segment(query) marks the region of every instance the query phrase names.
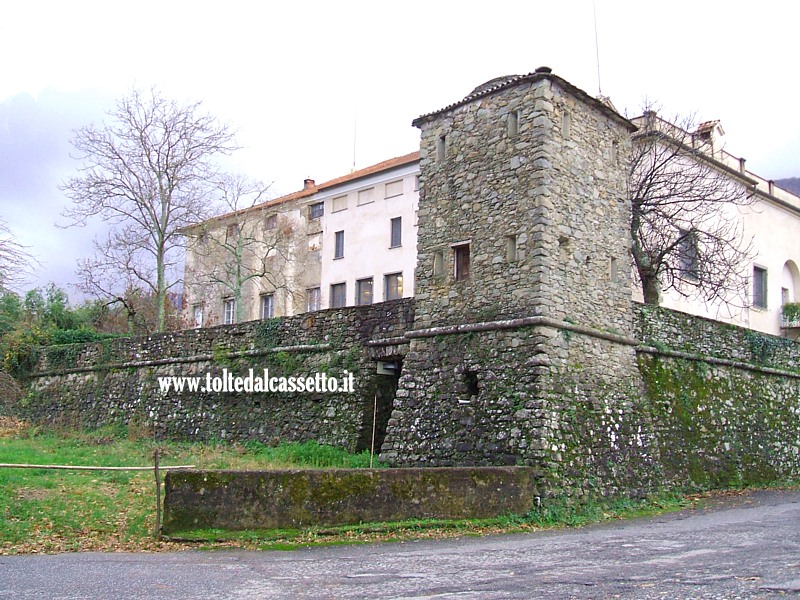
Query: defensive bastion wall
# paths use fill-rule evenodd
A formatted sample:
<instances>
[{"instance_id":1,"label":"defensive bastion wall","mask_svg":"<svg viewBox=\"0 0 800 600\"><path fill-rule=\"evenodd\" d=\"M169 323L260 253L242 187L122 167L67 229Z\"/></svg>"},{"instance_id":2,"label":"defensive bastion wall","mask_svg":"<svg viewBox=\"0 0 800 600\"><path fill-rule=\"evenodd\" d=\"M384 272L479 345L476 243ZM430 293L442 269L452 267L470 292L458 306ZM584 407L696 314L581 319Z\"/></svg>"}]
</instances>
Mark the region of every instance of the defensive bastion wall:
<instances>
[{"instance_id":1,"label":"defensive bastion wall","mask_svg":"<svg viewBox=\"0 0 800 600\"><path fill-rule=\"evenodd\" d=\"M107 342L46 349L28 383L30 392L18 410L36 421L68 420L89 426L133 422L152 429L157 436L190 439L260 440L266 442L315 440L355 450L370 447L374 401L378 397L378 434L384 460L395 466L527 465L534 468L538 494L568 496L638 494L673 485L705 487L760 482L800 475L800 346L790 341L659 308L634 305L635 339L541 317L470 324L449 330L413 328L414 301L406 300L280 319ZM354 372L357 390L354 394L160 393L156 377L248 372L250 368L287 376L321 371L337 377L344 369ZM405 362L418 370L412 381L431 383L396 389L397 376L377 375L378 360L402 363L413 351L420 355ZM635 353L636 372L609 379L606 366L619 354L627 365L629 353ZM593 363L593 355L605 354L599 370Z\"/></svg>"}]
</instances>

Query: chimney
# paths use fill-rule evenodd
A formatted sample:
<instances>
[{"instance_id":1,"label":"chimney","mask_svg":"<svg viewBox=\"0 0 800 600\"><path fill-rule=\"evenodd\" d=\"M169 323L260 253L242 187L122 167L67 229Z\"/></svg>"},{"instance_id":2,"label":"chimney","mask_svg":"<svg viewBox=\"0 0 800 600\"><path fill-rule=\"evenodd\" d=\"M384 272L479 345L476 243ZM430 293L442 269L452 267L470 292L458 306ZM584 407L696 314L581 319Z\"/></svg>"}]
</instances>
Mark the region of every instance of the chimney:
<instances>
[{"instance_id":1,"label":"chimney","mask_svg":"<svg viewBox=\"0 0 800 600\"><path fill-rule=\"evenodd\" d=\"M740 173L745 174L746 172L745 165L746 159L744 158L739 158Z\"/></svg>"},{"instance_id":2,"label":"chimney","mask_svg":"<svg viewBox=\"0 0 800 600\"><path fill-rule=\"evenodd\" d=\"M315 182L314 180L310 178L306 178L305 180L304 178L304 189L309 189L315 187Z\"/></svg>"}]
</instances>

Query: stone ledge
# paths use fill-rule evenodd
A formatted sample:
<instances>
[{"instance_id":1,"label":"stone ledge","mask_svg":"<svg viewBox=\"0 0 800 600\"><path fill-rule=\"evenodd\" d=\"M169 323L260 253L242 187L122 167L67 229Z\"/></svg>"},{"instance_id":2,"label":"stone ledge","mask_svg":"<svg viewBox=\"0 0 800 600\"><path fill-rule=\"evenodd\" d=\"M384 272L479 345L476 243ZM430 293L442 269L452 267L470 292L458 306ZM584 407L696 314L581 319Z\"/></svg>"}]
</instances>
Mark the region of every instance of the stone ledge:
<instances>
[{"instance_id":1,"label":"stone ledge","mask_svg":"<svg viewBox=\"0 0 800 600\"><path fill-rule=\"evenodd\" d=\"M168 534L211 528L228 530L294 528L318 525L340 525L430 518L439 519L491 518L511 514L525 514L535 506L537 495L535 469L528 467L487 467L457 468L348 469L252 471L193 471L168 472L166 476L163 533Z\"/></svg>"}]
</instances>

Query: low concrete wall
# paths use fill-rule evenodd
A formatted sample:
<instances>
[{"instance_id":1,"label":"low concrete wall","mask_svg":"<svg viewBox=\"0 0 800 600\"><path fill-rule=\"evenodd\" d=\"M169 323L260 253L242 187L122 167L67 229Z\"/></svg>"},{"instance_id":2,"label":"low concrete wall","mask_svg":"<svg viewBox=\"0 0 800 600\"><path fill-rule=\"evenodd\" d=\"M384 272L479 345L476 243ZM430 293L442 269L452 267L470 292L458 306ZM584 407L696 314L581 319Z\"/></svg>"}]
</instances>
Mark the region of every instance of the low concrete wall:
<instances>
[{"instance_id":1,"label":"low concrete wall","mask_svg":"<svg viewBox=\"0 0 800 600\"><path fill-rule=\"evenodd\" d=\"M537 494L533 469L524 467L487 467L483 468L450 468L290 470L250 472L216 471L176 471L167 473L163 529L165 535L196 529L218 528L231 530L285 528L319 525L339 525L427 518L447 519L488 518L509 514L524 514L534 506Z\"/></svg>"}]
</instances>

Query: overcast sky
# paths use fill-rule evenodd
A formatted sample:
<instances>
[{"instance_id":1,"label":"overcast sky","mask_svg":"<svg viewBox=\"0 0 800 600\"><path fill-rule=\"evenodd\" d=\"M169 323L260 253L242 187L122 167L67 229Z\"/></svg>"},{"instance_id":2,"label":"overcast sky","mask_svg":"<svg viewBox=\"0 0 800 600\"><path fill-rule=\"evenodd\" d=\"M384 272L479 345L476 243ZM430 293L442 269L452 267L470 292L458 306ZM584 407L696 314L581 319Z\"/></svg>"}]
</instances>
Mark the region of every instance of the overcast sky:
<instances>
[{"instance_id":1,"label":"overcast sky","mask_svg":"<svg viewBox=\"0 0 800 600\"><path fill-rule=\"evenodd\" d=\"M800 120L797 116L798 3L766 0L755 3L701 1L639 2L595 0L600 66L599 86L592 0L459 2L416 1L394 2L291 2L138 0L134 2L7 0L0 12L0 215L42 263L35 286L54 281L65 287L75 280L76 259L91 252L93 231L55 228L68 201L57 187L78 165L69 158L71 130L102 119L109 108L133 87L157 86L165 95L182 102L202 101L204 109L236 129L238 142L245 148L226 166L272 183L275 196L300 189L305 176L320 182L350 172L354 157L358 168L415 150L420 139L411 119L461 99L480 83L501 75L529 73L541 65L595 96L600 88L623 114L634 117L645 98L659 102L665 114L696 113L699 120L721 119L729 152L748 159L748 168L768 178L800 176Z\"/></svg>"}]
</instances>

